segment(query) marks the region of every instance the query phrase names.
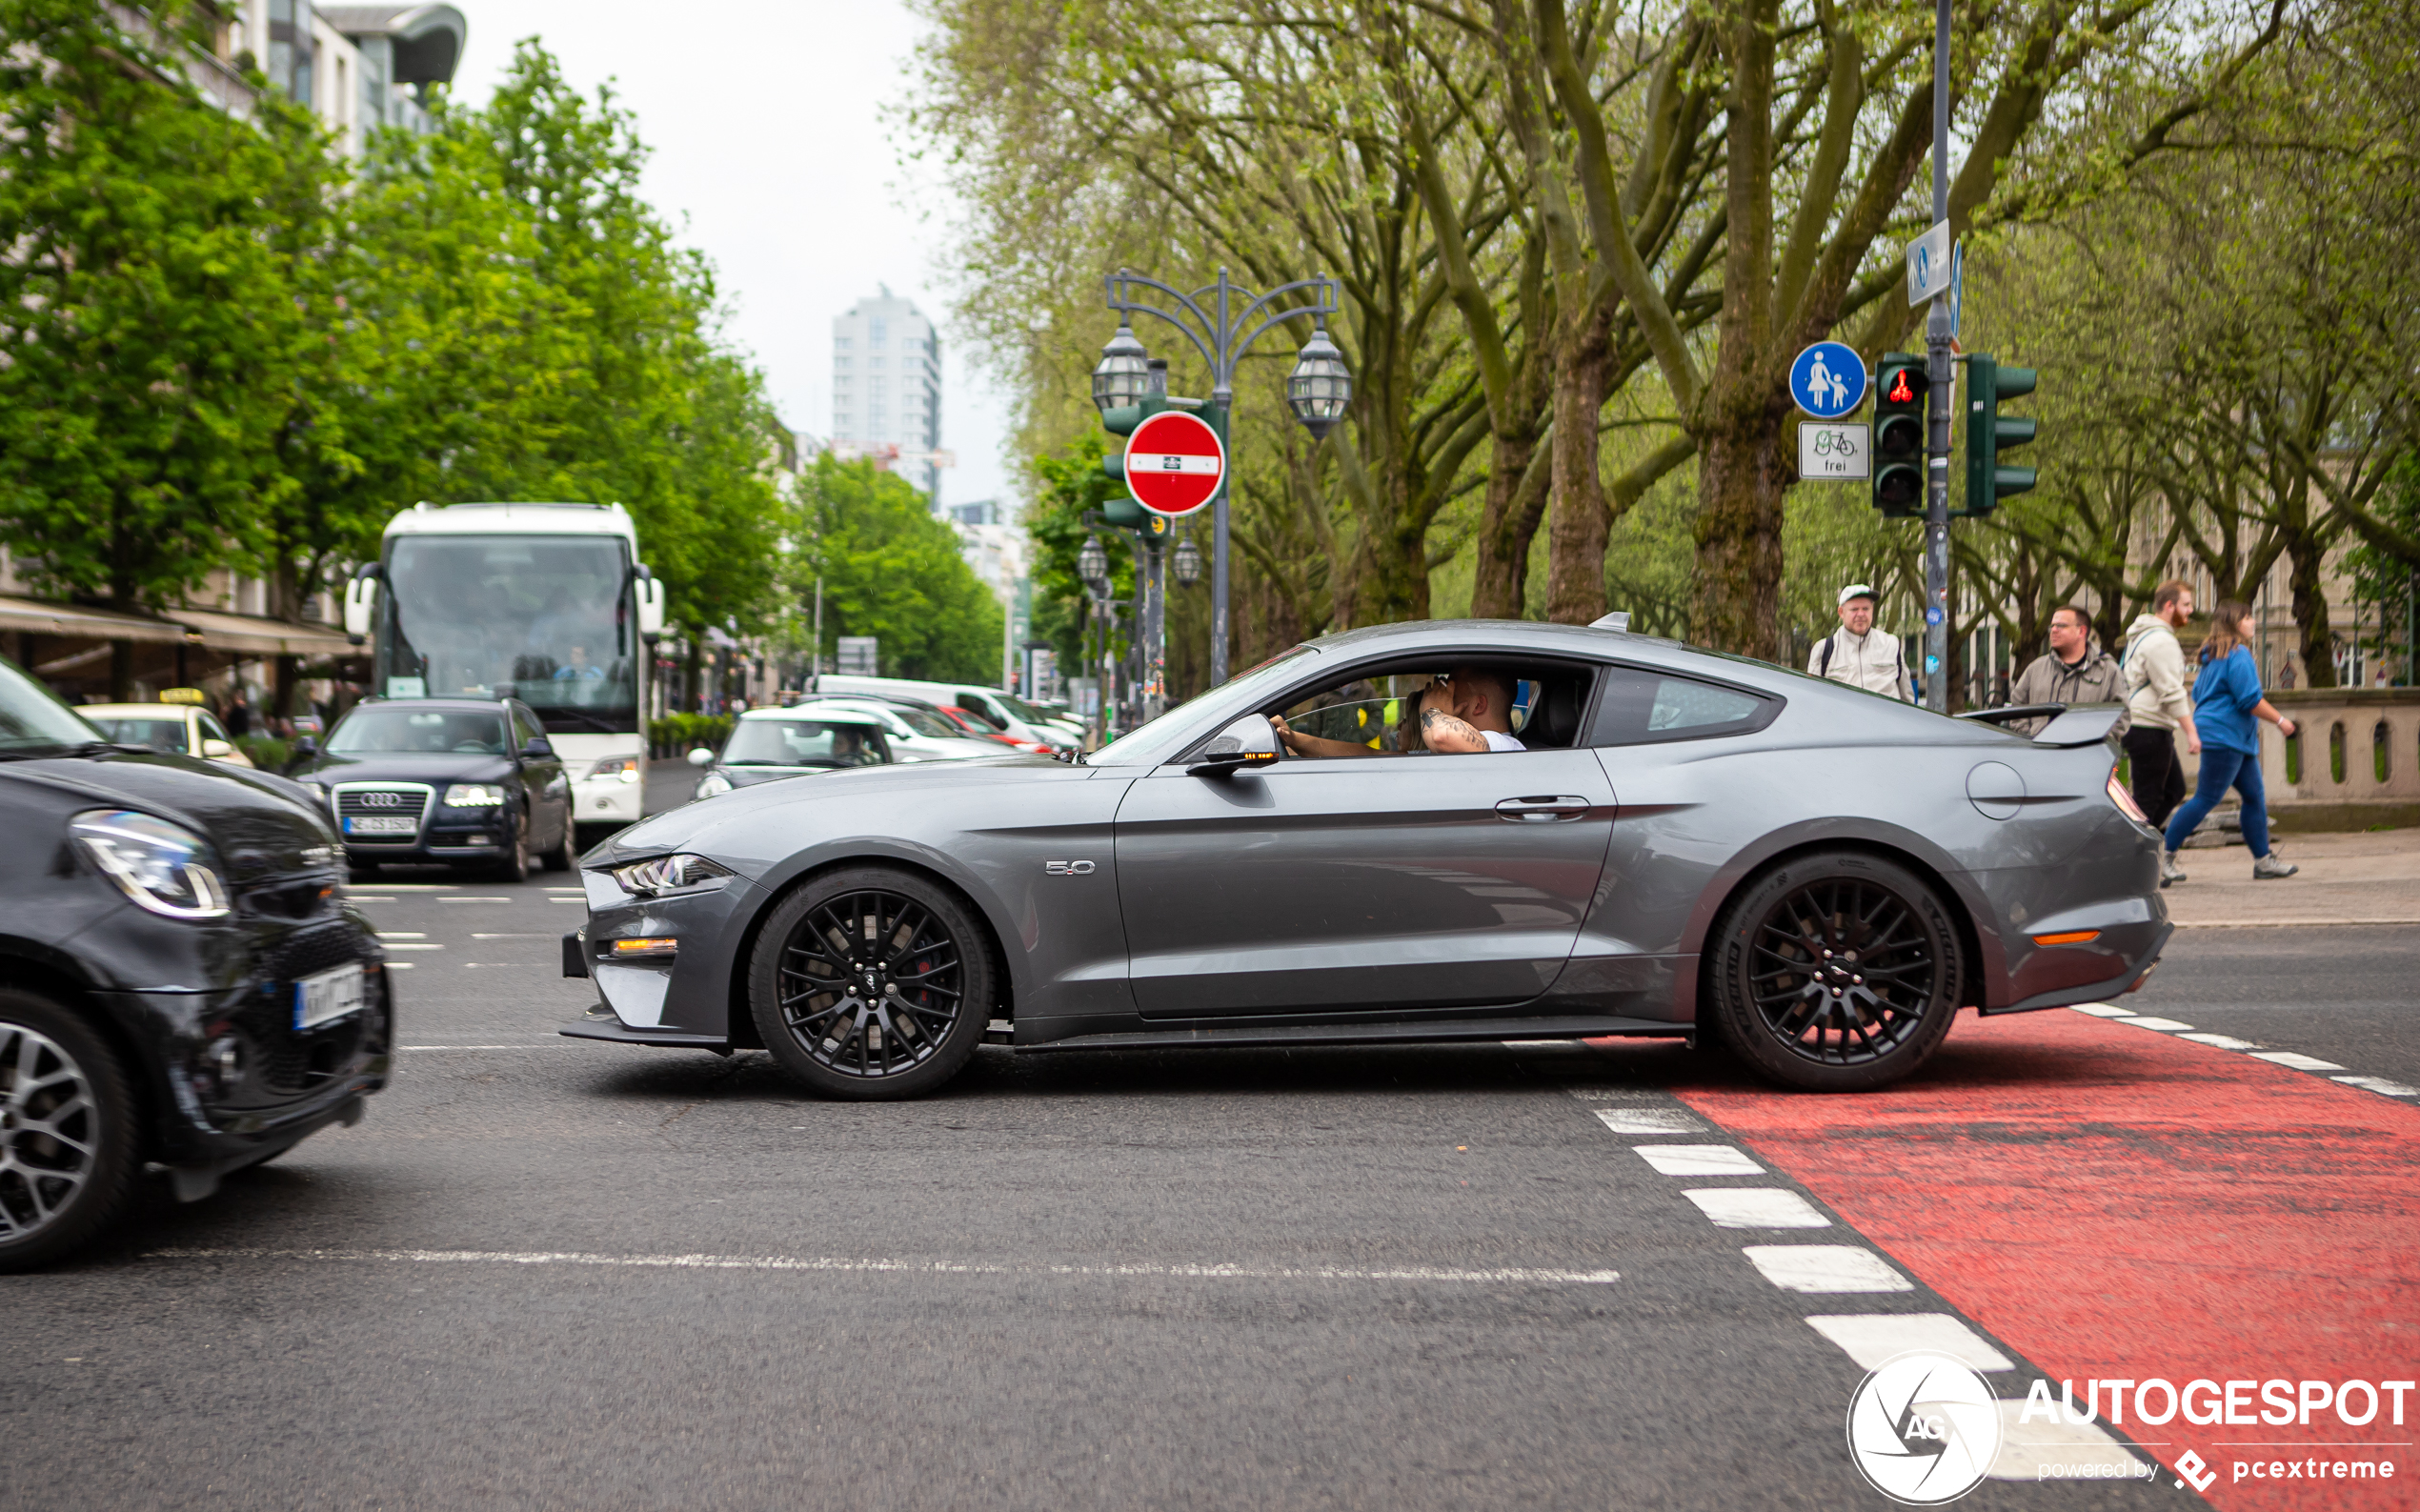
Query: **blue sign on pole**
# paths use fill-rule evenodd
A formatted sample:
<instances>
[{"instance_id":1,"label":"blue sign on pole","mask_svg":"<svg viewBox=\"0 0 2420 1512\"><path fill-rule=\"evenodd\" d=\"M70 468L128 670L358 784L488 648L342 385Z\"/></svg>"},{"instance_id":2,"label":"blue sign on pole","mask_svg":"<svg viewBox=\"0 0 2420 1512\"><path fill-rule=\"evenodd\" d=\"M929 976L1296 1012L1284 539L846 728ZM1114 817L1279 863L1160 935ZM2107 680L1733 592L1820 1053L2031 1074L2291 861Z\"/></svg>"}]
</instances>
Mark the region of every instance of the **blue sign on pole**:
<instances>
[{"instance_id":1,"label":"blue sign on pole","mask_svg":"<svg viewBox=\"0 0 2420 1512\"><path fill-rule=\"evenodd\" d=\"M1949 304L1950 333L1954 341L1961 332L1963 298L1963 242L1952 249L1950 284L1948 296Z\"/></svg>"},{"instance_id":2,"label":"blue sign on pole","mask_svg":"<svg viewBox=\"0 0 2420 1512\"><path fill-rule=\"evenodd\" d=\"M1819 419L1835 419L1854 412L1863 402L1867 381L1865 366L1853 348L1838 341L1822 341L1805 348L1794 361L1789 377L1791 396L1803 413Z\"/></svg>"}]
</instances>

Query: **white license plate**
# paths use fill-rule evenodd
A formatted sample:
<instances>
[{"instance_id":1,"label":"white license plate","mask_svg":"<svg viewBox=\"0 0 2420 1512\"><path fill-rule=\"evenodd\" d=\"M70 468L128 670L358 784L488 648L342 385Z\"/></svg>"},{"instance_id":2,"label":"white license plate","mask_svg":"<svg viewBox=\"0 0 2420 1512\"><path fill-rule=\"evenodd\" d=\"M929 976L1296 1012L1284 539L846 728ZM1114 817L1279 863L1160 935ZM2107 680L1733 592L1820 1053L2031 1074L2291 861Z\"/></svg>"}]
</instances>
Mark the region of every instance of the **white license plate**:
<instances>
[{"instance_id":1,"label":"white license plate","mask_svg":"<svg viewBox=\"0 0 2420 1512\"><path fill-rule=\"evenodd\" d=\"M344 818L344 832L348 835L411 835L416 832L417 817L410 816L349 816Z\"/></svg>"},{"instance_id":2,"label":"white license plate","mask_svg":"<svg viewBox=\"0 0 2420 1512\"><path fill-rule=\"evenodd\" d=\"M303 1031L359 1012L367 1003L366 973L360 964L352 964L302 978L295 982L295 1028Z\"/></svg>"}]
</instances>

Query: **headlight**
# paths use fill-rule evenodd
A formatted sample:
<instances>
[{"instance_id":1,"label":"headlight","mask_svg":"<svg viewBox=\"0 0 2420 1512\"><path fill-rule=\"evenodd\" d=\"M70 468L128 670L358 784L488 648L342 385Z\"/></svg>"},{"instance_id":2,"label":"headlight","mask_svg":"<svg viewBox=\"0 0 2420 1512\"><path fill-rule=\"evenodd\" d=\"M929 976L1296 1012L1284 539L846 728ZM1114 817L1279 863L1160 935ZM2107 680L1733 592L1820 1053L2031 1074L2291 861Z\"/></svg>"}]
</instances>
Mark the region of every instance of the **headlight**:
<instances>
[{"instance_id":1,"label":"headlight","mask_svg":"<svg viewBox=\"0 0 2420 1512\"><path fill-rule=\"evenodd\" d=\"M136 904L152 913L178 918L215 918L229 914L228 894L219 873L215 855L208 841L180 826L135 811L89 811L71 819L70 832L100 868Z\"/></svg>"},{"instance_id":2,"label":"headlight","mask_svg":"<svg viewBox=\"0 0 2420 1512\"><path fill-rule=\"evenodd\" d=\"M636 783L644 776L636 758L613 758L597 762L586 775L587 780L616 780L623 783Z\"/></svg>"},{"instance_id":3,"label":"headlight","mask_svg":"<svg viewBox=\"0 0 2420 1512\"><path fill-rule=\"evenodd\" d=\"M491 807L502 805L505 801L505 791L500 785L473 783L449 785L441 798L442 806L456 808Z\"/></svg>"},{"instance_id":4,"label":"headlight","mask_svg":"<svg viewBox=\"0 0 2420 1512\"><path fill-rule=\"evenodd\" d=\"M717 772L707 775L697 785L695 796L699 799L709 798L734 790L734 785L725 775Z\"/></svg>"},{"instance_id":5,"label":"headlight","mask_svg":"<svg viewBox=\"0 0 2420 1512\"><path fill-rule=\"evenodd\" d=\"M613 869L609 874L624 891L635 896L649 897L701 890L717 885L733 875L728 869L703 857L688 854L675 854Z\"/></svg>"}]
</instances>

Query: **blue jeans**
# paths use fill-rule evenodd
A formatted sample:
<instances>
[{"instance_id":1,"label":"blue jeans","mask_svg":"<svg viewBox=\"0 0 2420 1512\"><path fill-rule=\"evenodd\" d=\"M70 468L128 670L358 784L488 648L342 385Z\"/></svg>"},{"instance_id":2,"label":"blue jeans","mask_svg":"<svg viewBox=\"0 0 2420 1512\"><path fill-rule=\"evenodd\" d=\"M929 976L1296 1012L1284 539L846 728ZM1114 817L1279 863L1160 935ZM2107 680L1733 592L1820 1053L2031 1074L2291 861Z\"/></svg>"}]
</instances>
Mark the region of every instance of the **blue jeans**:
<instances>
[{"instance_id":1,"label":"blue jeans","mask_svg":"<svg viewBox=\"0 0 2420 1512\"><path fill-rule=\"evenodd\" d=\"M2202 751L2196 793L2171 816L2166 832L2165 846L2174 853L2224 796L2230 784L2240 794L2242 831L2249 849L2255 858L2269 855L2269 848L2264 789L2257 755L2207 745Z\"/></svg>"}]
</instances>

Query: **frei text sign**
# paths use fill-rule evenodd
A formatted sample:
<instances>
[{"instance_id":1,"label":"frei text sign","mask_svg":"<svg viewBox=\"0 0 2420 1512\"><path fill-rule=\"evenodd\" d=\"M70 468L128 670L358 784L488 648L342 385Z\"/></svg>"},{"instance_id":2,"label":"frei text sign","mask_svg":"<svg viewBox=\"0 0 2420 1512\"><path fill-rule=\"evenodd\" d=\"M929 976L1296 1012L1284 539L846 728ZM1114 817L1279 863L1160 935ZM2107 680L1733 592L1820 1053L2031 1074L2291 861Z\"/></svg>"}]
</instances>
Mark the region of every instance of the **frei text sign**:
<instances>
[{"instance_id":1,"label":"frei text sign","mask_svg":"<svg viewBox=\"0 0 2420 1512\"><path fill-rule=\"evenodd\" d=\"M1145 419L1133 431L1124 454L1124 479L1134 497L1148 511L1173 516L1189 514L1214 498L1224 474L1226 460L1220 440L1210 425L1189 413L1170 410Z\"/></svg>"},{"instance_id":2,"label":"frei text sign","mask_svg":"<svg viewBox=\"0 0 2420 1512\"><path fill-rule=\"evenodd\" d=\"M1923 235L1908 243L1906 251L1909 305L1921 305L1946 292L1950 286L1953 270L1948 221L1943 221L1935 225Z\"/></svg>"},{"instance_id":3,"label":"frei text sign","mask_svg":"<svg viewBox=\"0 0 2420 1512\"><path fill-rule=\"evenodd\" d=\"M1868 427L1863 423L1825 423L1804 422L1799 426L1799 472L1802 479L1809 481L1866 479L1871 474Z\"/></svg>"}]
</instances>

